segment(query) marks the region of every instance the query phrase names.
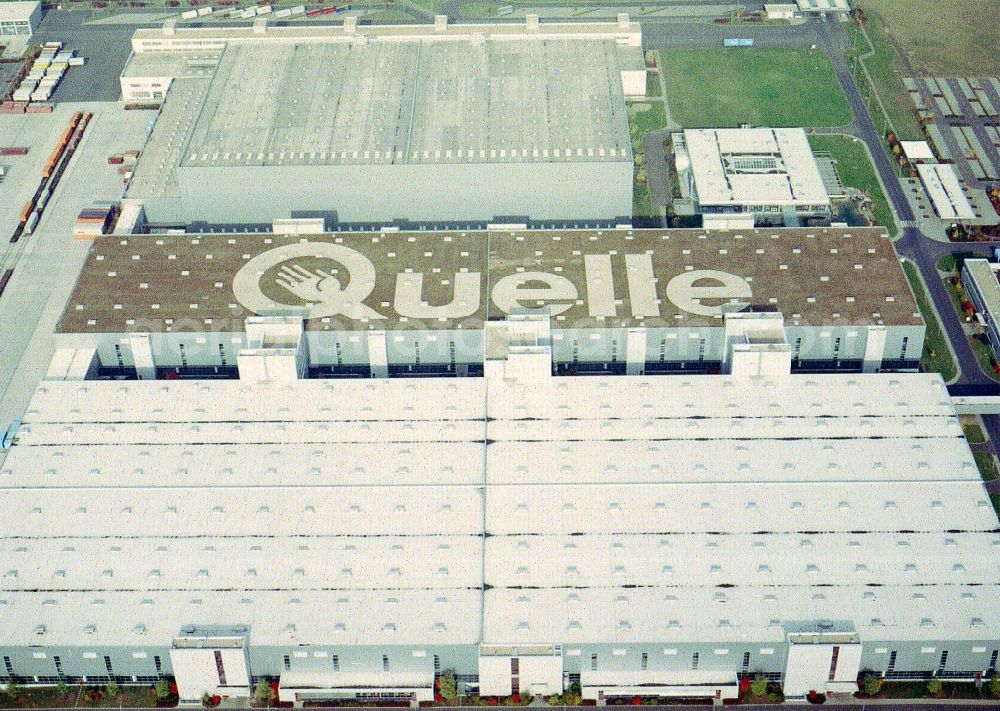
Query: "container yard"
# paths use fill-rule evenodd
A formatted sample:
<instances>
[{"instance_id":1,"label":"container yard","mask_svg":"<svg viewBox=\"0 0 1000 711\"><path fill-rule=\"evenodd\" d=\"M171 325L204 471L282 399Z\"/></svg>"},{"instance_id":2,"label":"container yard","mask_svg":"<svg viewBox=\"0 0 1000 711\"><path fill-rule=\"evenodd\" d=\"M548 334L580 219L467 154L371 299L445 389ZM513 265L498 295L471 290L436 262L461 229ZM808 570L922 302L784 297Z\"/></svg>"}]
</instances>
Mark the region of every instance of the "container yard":
<instances>
[{"instance_id":1,"label":"container yard","mask_svg":"<svg viewBox=\"0 0 1000 711\"><path fill-rule=\"evenodd\" d=\"M14 244L24 235L32 235L52 193L81 141L92 114L77 111L73 114L68 124L60 134L56 145L42 169L42 177L32 198L27 201L19 214L17 226L9 241Z\"/></svg>"},{"instance_id":2,"label":"container yard","mask_svg":"<svg viewBox=\"0 0 1000 711\"><path fill-rule=\"evenodd\" d=\"M70 67L83 65L86 59L76 56L75 50L65 50L61 42L49 42L43 45L37 57L30 66L27 72L16 85L11 94L13 104L23 106L23 110L28 111L28 104L48 102ZM11 112L15 112L16 106L11 108Z\"/></svg>"}]
</instances>

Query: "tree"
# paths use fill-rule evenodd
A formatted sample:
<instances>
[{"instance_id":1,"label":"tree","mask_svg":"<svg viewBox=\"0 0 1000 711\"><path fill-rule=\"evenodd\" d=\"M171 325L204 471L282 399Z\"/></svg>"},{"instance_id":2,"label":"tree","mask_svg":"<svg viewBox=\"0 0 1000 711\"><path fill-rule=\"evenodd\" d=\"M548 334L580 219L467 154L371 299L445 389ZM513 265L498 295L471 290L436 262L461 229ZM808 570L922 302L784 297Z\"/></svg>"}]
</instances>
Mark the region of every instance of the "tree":
<instances>
[{"instance_id":1,"label":"tree","mask_svg":"<svg viewBox=\"0 0 1000 711\"><path fill-rule=\"evenodd\" d=\"M254 697L257 702L261 704L265 704L271 700L271 689L267 681L261 678L256 684L254 692Z\"/></svg>"},{"instance_id":2,"label":"tree","mask_svg":"<svg viewBox=\"0 0 1000 711\"><path fill-rule=\"evenodd\" d=\"M862 679L861 688L864 694L868 696L875 696L880 692L883 682L881 678L873 674L866 674Z\"/></svg>"},{"instance_id":3,"label":"tree","mask_svg":"<svg viewBox=\"0 0 1000 711\"><path fill-rule=\"evenodd\" d=\"M169 682L165 679L160 679L155 683L154 687L156 698L161 701L166 700L170 694Z\"/></svg>"},{"instance_id":4,"label":"tree","mask_svg":"<svg viewBox=\"0 0 1000 711\"><path fill-rule=\"evenodd\" d=\"M927 691L932 695L937 695L941 693L943 689L943 685L940 679L936 677L931 677L927 684Z\"/></svg>"},{"instance_id":5,"label":"tree","mask_svg":"<svg viewBox=\"0 0 1000 711\"><path fill-rule=\"evenodd\" d=\"M8 683L5 688L5 692L8 697L12 700L16 698L20 690L18 686L12 678Z\"/></svg>"},{"instance_id":6,"label":"tree","mask_svg":"<svg viewBox=\"0 0 1000 711\"><path fill-rule=\"evenodd\" d=\"M989 689L992 695L996 697L1000 698L1000 673L994 672L992 677L990 679L989 685Z\"/></svg>"},{"instance_id":7,"label":"tree","mask_svg":"<svg viewBox=\"0 0 1000 711\"><path fill-rule=\"evenodd\" d=\"M57 685L57 691L59 695L64 696L69 692L69 688L65 680L60 679Z\"/></svg>"},{"instance_id":8,"label":"tree","mask_svg":"<svg viewBox=\"0 0 1000 711\"><path fill-rule=\"evenodd\" d=\"M457 681L454 671L449 670L442 673L439 677L440 686L439 691L442 698L446 700L457 698Z\"/></svg>"},{"instance_id":9,"label":"tree","mask_svg":"<svg viewBox=\"0 0 1000 711\"><path fill-rule=\"evenodd\" d=\"M761 674L757 674L752 681L750 687L751 694L755 697L759 697L764 696L767 692L768 683L766 678Z\"/></svg>"},{"instance_id":10,"label":"tree","mask_svg":"<svg viewBox=\"0 0 1000 711\"><path fill-rule=\"evenodd\" d=\"M112 680L107 684L106 689L107 693L110 697L114 697L118 695L119 688L118 684Z\"/></svg>"}]
</instances>

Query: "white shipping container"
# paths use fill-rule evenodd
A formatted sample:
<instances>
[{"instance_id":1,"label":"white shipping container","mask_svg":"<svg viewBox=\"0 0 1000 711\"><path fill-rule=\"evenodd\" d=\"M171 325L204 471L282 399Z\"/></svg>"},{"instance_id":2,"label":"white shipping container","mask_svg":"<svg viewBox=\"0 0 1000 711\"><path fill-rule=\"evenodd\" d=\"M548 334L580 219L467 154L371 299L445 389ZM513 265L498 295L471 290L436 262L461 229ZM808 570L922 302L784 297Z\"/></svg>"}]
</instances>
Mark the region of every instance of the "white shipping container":
<instances>
[{"instance_id":1,"label":"white shipping container","mask_svg":"<svg viewBox=\"0 0 1000 711\"><path fill-rule=\"evenodd\" d=\"M24 229L24 233L29 235L33 233L34 230L37 225L39 218L39 213L35 210L29 217L26 224Z\"/></svg>"},{"instance_id":2,"label":"white shipping container","mask_svg":"<svg viewBox=\"0 0 1000 711\"><path fill-rule=\"evenodd\" d=\"M282 18L287 17L291 15L291 10L287 8L281 9L274 12L274 18Z\"/></svg>"},{"instance_id":3,"label":"white shipping container","mask_svg":"<svg viewBox=\"0 0 1000 711\"><path fill-rule=\"evenodd\" d=\"M197 10L190 10L182 13L181 16L182 19L193 19L197 17Z\"/></svg>"},{"instance_id":4,"label":"white shipping container","mask_svg":"<svg viewBox=\"0 0 1000 711\"><path fill-rule=\"evenodd\" d=\"M47 101L51 95L51 91L47 89L43 90L37 90L32 93L30 98L32 102Z\"/></svg>"},{"instance_id":5,"label":"white shipping container","mask_svg":"<svg viewBox=\"0 0 1000 711\"><path fill-rule=\"evenodd\" d=\"M12 100L19 102L29 101L31 97L31 89L19 89L12 93Z\"/></svg>"},{"instance_id":6,"label":"white shipping container","mask_svg":"<svg viewBox=\"0 0 1000 711\"><path fill-rule=\"evenodd\" d=\"M269 14L272 12L272 6L268 5L264 5L257 8L257 16Z\"/></svg>"},{"instance_id":7,"label":"white shipping container","mask_svg":"<svg viewBox=\"0 0 1000 711\"><path fill-rule=\"evenodd\" d=\"M304 5L294 6L296 7L291 8L291 15L299 15L304 14L306 10Z\"/></svg>"},{"instance_id":8,"label":"white shipping container","mask_svg":"<svg viewBox=\"0 0 1000 711\"><path fill-rule=\"evenodd\" d=\"M252 8L247 8L242 11L241 16L242 19L247 19L255 17L257 13L256 7L250 7Z\"/></svg>"},{"instance_id":9,"label":"white shipping container","mask_svg":"<svg viewBox=\"0 0 1000 711\"><path fill-rule=\"evenodd\" d=\"M85 57L74 57L69 60L68 65L71 66L83 66L85 63Z\"/></svg>"},{"instance_id":10,"label":"white shipping container","mask_svg":"<svg viewBox=\"0 0 1000 711\"><path fill-rule=\"evenodd\" d=\"M206 7L197 9L198 16L201 17L212 14L214 8L210 7Z\"/></svg>"},{"instance_id":11,"label":"white shipping container","mask_svg":"<svg viewBox=\"0 0 1000 711\"><path fill-rule=\"evenodd\" d=\"M37 210L43 210L47 203L49 199L51 193L49 188L45 188L40 195L37 204Z\"/></svg>"}]
</instances>

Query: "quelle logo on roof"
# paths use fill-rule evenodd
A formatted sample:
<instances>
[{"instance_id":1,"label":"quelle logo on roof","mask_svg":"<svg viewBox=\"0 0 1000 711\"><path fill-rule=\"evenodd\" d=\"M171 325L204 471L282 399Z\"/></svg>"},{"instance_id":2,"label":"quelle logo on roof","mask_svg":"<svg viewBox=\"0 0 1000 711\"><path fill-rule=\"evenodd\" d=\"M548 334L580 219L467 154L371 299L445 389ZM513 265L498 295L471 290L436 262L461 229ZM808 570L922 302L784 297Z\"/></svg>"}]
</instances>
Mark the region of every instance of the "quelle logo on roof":
<instances>
[{"instance_id":1,"label":"quelle logo on roof","mask_svg":"<svg viewBox=\"0 0 1000 711\"><path fill-rule=\"evenodd\" d=\"M397 316L421 319L460 319L473 315L480 309L485 277L481 272L462 271L451 275L451 301L433 306L424 299L424 272L396 272L394 297L390 308L375 309L365 303L382 277L369 257L341 244L308 241L267 250L248 261L235 275L232 289L238 301L249 310L259 314L304 307L304 318L344 317L356 321L376 321ZM489 297L497 308L506 314L543 307L554 317L583 301L591 317L612 317L626 315L620 301L615 299L613 260L623 260L630 315L634 318L659 317L661 312L652 258L648 253L623 255L609 253L583 255L582 284L556 272L528 271L489 275ZM700 269L679 273L667 281L662 294L680 310L709 317L746 309L753 292L744 278L720 270Z\"/></svg>"}]
</instances>

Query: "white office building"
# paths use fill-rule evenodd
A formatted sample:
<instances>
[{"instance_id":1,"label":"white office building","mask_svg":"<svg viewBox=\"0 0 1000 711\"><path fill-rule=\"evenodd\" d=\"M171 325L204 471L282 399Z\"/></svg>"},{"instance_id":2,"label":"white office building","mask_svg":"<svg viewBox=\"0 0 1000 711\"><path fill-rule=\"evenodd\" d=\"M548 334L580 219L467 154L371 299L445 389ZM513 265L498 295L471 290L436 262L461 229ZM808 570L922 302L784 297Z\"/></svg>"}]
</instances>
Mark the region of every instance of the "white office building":
<instances>
[{"instance_id":1,"label":"white office building","mask_svg":"<svg viewBox=\"0 0 1000 711\"><path fill-rule=\"evenodd\" d=\"M966 259L963 264L961 275L961 281L980 318L986 335L994 354L1000 354L1000 306L1000 285L995 264L983 259Z\"/></svg>"},{"instance_id":2,"label":"white office building","mask_svg":"<svg viewBox=\"0 0 1000 711\"><path fill-rule=\"evenodd\" d=\"M41 3L35 0L16 0L0 3L0 41L5 37L22 36L30 37L34 32L42 18Z\"/></svg>"},{"instance_id":3,"label":"white office building","mask_svg":"<svg viewBox=\"0 0 1000 711\"><path fill-rule=\"evenodd\" d=\"M675 166L681 197L673 203L677 213L702 214L705 227L780 225L791 227L807 224L830 223L830 200L803 128L721 128L717 129L690 129L672 135Z\"/></svg>"}]
</instances>

